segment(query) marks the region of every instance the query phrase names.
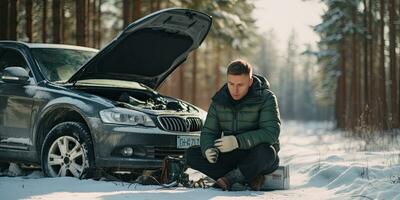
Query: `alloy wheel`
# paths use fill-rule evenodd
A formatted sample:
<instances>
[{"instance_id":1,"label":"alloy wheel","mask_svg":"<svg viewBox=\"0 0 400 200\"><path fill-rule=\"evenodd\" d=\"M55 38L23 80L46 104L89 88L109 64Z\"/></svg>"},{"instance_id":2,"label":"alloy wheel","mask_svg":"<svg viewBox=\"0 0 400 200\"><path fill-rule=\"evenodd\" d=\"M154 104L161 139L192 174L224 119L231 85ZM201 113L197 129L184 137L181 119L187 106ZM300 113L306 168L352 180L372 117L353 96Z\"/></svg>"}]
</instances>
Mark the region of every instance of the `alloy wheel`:
<instances>
[{"instance_id":1,"label":"alloy wheel","mask_svg":"<svg viewBox=\"0 0 400 200\"><path fill-rule=\"evenodd\" d=\"M79 178L82 174L86 166L88 161L85 155L84 149L80 143L74 138L70 136L63 136L56 139L52 144L49 150L47 161L48 168L50 173L52 177L61 176L71 176Z\"/></svg>"}]
</instances>

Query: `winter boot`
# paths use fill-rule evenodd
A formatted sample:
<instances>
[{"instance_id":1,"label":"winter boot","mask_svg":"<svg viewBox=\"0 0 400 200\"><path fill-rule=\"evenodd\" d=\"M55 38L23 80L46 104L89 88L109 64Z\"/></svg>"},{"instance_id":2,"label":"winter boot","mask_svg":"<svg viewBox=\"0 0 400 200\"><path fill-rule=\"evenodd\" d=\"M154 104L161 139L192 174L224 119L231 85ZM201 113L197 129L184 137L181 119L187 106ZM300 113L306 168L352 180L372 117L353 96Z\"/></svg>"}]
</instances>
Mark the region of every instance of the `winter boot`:
<instances>
[{"instance_id":1,"label":"winter boot","mask_svg":"<svg viewBox=\"0 0 400 200\"><path fill-rule=\"evenodd\" d=\"M252 180L250 181L249 185L251 189L255 191L259 191L265 180L265 176L263 175L259 175L257 176Z\"/></svg>"},{"instance_id":2,"label":"winter boot","mask_svg":"<svg viewBox=\"0 0 400 200\"><path fill-rule=\"evenodd\" d=\"M245 178L241 171L238 169L234 169L226 174L222 177L218 179L217 178L216 184L223 190L230 190L232 184L237 183L241 183L245 181Z\"/></svg>"}]
</instances>

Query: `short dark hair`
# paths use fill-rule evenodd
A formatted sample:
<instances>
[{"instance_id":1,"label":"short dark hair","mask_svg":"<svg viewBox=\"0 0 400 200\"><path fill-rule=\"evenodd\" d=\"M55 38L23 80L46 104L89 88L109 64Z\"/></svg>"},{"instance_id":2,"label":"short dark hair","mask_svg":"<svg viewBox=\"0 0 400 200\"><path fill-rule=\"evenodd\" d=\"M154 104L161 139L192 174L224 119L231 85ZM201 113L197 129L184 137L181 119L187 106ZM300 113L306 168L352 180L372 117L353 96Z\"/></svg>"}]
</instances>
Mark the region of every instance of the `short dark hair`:
<instances>
[{"instance_id":1,"label":"short dark hair","mask_svg":"<svg viewBox=\"0 0 400 200\"><path fill-rule=\"evenodd\" d=\"M240 59L238 59L233 61L228 65L227 74L232 75L252 75L252 66L247 61Z\"/></svg>"}]
</instances>

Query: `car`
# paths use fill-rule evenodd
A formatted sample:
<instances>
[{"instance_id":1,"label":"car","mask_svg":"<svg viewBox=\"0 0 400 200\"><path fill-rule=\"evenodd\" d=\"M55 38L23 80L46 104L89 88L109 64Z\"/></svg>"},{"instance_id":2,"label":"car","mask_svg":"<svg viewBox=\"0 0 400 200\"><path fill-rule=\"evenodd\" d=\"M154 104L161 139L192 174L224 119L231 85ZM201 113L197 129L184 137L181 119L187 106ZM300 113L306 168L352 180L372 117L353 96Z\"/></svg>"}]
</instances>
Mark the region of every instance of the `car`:
<instances>
[{"instance_id":1,"label":"car","mask_svg":"<svg viewBox=\"0 0 400 200\"><path fill-rule=\"evenodd\" d=\"M91 48L57 44L26 43L15 41L0 41L0 161L33 164L40 165L45 175L55 177L59 176L88 177L93 175L95 170L128 170L153 169L161 167L163 158L168 155L182 156L188 147L199 144L199 136L207 113L202 109L182 100L160 94L156 90L170 74L183 63L191 52L200 46L210 30L212 18L202 12L186 9L174 8L158 11L132 23L122 31L107 45L99 51Z\"/></svg>"}]
</instances>

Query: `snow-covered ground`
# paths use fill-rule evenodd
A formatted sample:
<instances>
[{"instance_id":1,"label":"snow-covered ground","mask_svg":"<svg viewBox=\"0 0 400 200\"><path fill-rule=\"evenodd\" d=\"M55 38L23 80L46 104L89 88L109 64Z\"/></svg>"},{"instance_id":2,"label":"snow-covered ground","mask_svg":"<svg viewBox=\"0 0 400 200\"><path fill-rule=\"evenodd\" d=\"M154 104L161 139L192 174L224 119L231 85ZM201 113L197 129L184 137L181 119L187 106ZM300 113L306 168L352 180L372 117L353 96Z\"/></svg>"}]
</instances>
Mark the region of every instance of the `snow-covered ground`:
<instances>
[{"instance_id":1,"label":"snow-covered ground","mask_svg":"<svg viewBox=\"0 0 400 200\"><path fill-rule=\"evenodd\" d=\"M44 178L39 170L26 176L8 177L4 176L0 177L0 199L8 200L15 199L133 199L169 199L173 200L220 199L234 200L239 199L377 199L400 199L400 146L397 138L377 139L372 139L369 144L344 137L342 133L331 130L332 123L312 123L284 122L281 134L281 164L290 165L291 190L260 192L249 191L237 192L224 192L214 188L204 189L190 189L181 187L172 189L162 189L158 186L147 186L118 182L87 180L80 180L73 178Z\"/></svg>"}]
</instances>

